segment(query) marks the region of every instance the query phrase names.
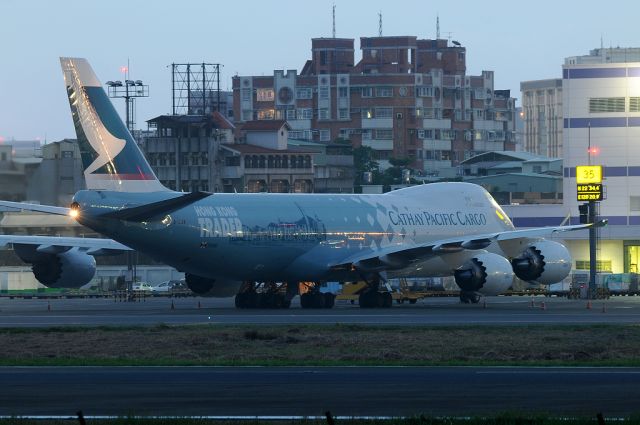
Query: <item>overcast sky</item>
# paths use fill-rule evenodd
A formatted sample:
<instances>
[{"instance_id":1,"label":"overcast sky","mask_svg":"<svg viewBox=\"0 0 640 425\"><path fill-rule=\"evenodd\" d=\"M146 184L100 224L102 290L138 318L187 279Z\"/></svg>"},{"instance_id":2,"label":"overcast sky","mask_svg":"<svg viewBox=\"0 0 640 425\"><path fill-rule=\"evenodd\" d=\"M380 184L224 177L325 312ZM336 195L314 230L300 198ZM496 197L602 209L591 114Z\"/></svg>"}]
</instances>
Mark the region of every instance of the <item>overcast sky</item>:
<instances>
[{"instance_id":1,"label":"overcast sky","mask_svg":"<svg viewBox=\"0 0 640 425\"><path fill-rule=\"evenodd\" d=\"M449 1L403 0L330 0L228 1L164 0L144 1L122 0L0 0L0 139L56 141L66 137L75 137L58 57L73 56L88 58L101 81L121 79L120 67L130 61L130 77L149 83L151 97L137 101L137 128L146 128L145 120L171 111L171 62L210 62L223 64L222 89L230 88L232 75L272 75L274 69L300 69L310 57L311 38L330 37L332 33L331 5L336 4L337 37L355 39L356 62L359 58L359 37L378 35L378 12L382 13L384 36L411 35L420 38L435 38L437 14L440 18L441 37L459 41L467 48L467 73L476 76L483 70L495 70L495 88L512 90L512 96L520 98L519 81L560 77L563 58L587 53L603 41L605 46L640 47L639 15L640 2L636 0L583 1L541 0L518 1L468 0ZM122 113L124 100L115 100L116 106Z\"/></svg>"}]
</instances>

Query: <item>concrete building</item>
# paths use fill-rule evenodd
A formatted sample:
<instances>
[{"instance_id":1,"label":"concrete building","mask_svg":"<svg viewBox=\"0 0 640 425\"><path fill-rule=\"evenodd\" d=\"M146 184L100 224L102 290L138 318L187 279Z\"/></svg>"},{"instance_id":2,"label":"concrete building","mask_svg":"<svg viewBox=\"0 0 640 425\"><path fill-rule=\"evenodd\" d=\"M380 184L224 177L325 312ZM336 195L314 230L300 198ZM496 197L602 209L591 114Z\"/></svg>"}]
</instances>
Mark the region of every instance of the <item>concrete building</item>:
<instances>
[{"instance_id":1,"label":"concrete building","mask_svg":"<svg viewBox=\"0 0 640 425\"><path fill-rule=\"evenodd\" d=\"M569 217L571 223L579 223L576 183L576 165L603 165L603 182L605 199L599 203L599 217L608 219L609 225L597 231L599 235L597 268L602 271L637 273L640 262L640 146L637 142L640 138L640 49L636 48L594 49L588 55L566 58L562 71L563 153L563 187L564 203L560 206L543 206L534 205L505 207L517 227L527 227L546 225L557 225ZM589 259L588 236L586 231L563 233L562 238L566 240L574 258L576 268L588 267ZM587 152L590 145L593 153Z\"/></svg>"},{"instance_id":2,"label":"concrete building","mask_svg":"<svg viewBox=\"0 0 640 425\"><path fill-rule=\"evenodd\" d=\"M42 161L29 178L26 195L28 200L36 200L43 204L49 205L68 206L72 201L73 196L77 191L85 188L82 163L77 142L73 139L64 139L64 140L47 144L42 147Z\"/></svg>"},{"instance_id":3,"label":"concrete building","mask_svg":"<svg viewBox=\"0 0 640 425\"><path fill-rule=\"evenodd\" d=\"M503 152L489 152L476 156L465 161L461 164L464 175L464 181L481 185L490 192L497 202L504 205L521 204L562 204L563 197L562 162L561 158L549 158L524 152L501 151Z\"/></svg>"},{"instance_id":4,"label":"concrete building","mask_svg":"<svg viewBox=\"0 0 640 425\"><path fill-rule=\"evenodd\" d=\"M355 63L353 39L329 38L312 38L312 56L299 73L295 70L275 70L272 76L237 76L233 78L235 124L239 129L247 122L258 120L286 120L291 128L289 137L324 143L347 140L353 147L368 146L376 150L376 158L384 169L390 158L409 158L416 169L444 177L456 175L458 165L464 160L478 153L495 150L511 150L515 149L514 102L508 90L495 90L493 71L483 71L481 75L471 76L466 74L466 48L451 44L446 40L421 40L413 36L392 37L361 37L362 59Z\"/></svg>"},{"instance_id":5,"label":"concrete building","mask_svg":"<svg viewBox=\"0 0 640 425\"><path fill-rule=\"evenodd\" d=\"M233 142L233 126L221 113L216 112L208 115L162 115L147 121L150 128L155 130L154 135L143 137L140 142L143 150L149 162L161 183L170 189L188 192L197 190L218 192L222 190L221 172L218 154L221 144Z\"/></svg>"},{"instance_id":6,"label":"concrete building","mask_svg":"<svg viewBox=\"0 0 640 425\"><path fill-rule=\"evenodd\" d=\"M289 125L283 120L273 120L271 121L254 121L248 122L244 125L239 138L240 143L229 143L221 145L221 156L225 166L221 169L224 190L228 192L236 192L308 193L313 192L314 175L313 166L313 157L318 151L288 146Z\"/></svg>"},{"instance_id":7,"label":"concrete building","mask_svg":"<svg viewBox=\"0 0 640 425\"><path fill-rule=\"evenodd\" d=\"M562 79L549 79L545 80L527 81L521 83L522 103L521 116L524 122L523 143L523 150L531 153L551 157L560 157L562 153L562 137L563 123L562 100Z\"/></svg>"}]
</instances>

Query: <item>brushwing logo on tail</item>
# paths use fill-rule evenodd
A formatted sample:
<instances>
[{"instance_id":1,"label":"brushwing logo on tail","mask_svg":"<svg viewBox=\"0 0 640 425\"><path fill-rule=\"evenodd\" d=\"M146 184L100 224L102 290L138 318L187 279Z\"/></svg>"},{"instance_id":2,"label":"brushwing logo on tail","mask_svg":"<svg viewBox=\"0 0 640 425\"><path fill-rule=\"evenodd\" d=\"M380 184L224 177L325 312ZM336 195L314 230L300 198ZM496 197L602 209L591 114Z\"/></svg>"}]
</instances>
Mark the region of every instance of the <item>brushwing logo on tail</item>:
<instances>
[{"instance_id":1,"label":"brushwing logo on tail","mask_svg":"<svg viewBox=\"0 0 640 425\"><path fill-rule=\"evenodd\" d=\"M86 183L89 189L101 189L136 192L161 191L167 190L158 180L113 106L88 62L80 58L61 58L61 62L83 163Z\"/></svg>"}]
</instances>

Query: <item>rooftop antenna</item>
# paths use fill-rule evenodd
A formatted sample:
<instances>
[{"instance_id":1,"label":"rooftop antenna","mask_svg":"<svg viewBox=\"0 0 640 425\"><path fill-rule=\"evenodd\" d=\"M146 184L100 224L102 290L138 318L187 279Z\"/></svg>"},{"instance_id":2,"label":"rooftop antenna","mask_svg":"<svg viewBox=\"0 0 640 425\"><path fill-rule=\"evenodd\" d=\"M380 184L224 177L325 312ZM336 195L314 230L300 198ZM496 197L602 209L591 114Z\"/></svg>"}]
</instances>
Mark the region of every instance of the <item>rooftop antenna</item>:
<instances>
[{"instance_id":1,"label":"rooftop antenna","mask_svg":"<svg viewBox=\"0 0 640 425\"><path fill-rule=\"evenodd\" d=\"M439 19L439 15L437 15L436 24L436 39L440 39L440 28Z\"/></svg>"},{"instance_id":2,"label":"rooftop antenna","mask_svg":"<svg viewBox=\"0 0 640 425\"><path fill-rule=\"evenodd\" d=\"M332 11L332 15L333 25L332 32L333 38L336 38L336 25L335 14L336 6L337 5L333 4Z\"/></svg>"},{"instance_id":3,"label":"rooftop antenna","mask_svg":"<svg viewBox=\"0 0 640 425\"><path fill-rule=\"evenodd\" d=\"M378 15L379 17L379 23L378 36L381 37L383 36L382 21L382 15L381 10Z\"/></svg>"}]
</instances>

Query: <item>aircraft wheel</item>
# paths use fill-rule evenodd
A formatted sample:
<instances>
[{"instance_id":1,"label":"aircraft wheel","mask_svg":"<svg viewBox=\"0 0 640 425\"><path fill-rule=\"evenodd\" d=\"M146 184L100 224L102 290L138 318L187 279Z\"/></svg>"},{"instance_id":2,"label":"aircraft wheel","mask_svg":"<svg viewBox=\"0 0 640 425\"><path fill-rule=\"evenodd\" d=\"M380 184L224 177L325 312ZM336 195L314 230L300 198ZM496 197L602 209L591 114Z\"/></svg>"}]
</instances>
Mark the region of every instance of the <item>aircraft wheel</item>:
<instances>
[{"instance_id":1,"label":"aircraft wheel","mask_svg":"<svg viewBox=\"0 0 640 425\"><path fill-rule=\"evenodd\" d=\"M312 308L320 309L325 307L325 298L323 293L317 293L313 294L312 303Z\"/></svg>"},{"instance_id":2,"label":"aircraft wheel","mask_svg":"<svg viewBox=\"0 0 640 425\"><path fill-rule=\"evenodd\" d=\"M300 295L300 304L303 309L311 308L312 303L311 294L307 293Z\"/></svg>"},{"instance_id":3,"label":"aircraft wheel","mask_svg":"<svg viewBox=\"0 0 640 425\"><path fill-rule=\"evenodd\" d=\"M291 304L291 300L286 298L284 295L282 298L282 302L279 308L286 309L290 308Z\"/></svg>"},{"instance_id":4,"label":"aircraft wheel","mask_svg":"<svg viewBox=\"0 0 640 425\"><path fill-rule=\"evenodd\" d=\"M330 309L334 307L335 303L335 295L331 293L325 293L323 294L324 298L324 308Z\"/></svg>"},{"instance_id":5,"label":"aircraft wheel","mask_svg":"<svg viewBox=\"0 0 640 425\"><path fill-rule=\"evenodd\" d=\"M385 292L380 294L381 302L382 300L382 305L380 305L384 308L388 308L392 307L393 300L392 295L390 292Z\"/></svg>"},{"instance_id":6,"label":"aircraft wheel","mask_svg":"<svg viewBox=\"0 0 640 425\"><path fill-rule=\"evenodd\" d=\"M245 308L244 301L244 293L237 293L234 300L235 304L235 306L237 309L241 309Z\"/></svg>"}]
</instances>

